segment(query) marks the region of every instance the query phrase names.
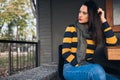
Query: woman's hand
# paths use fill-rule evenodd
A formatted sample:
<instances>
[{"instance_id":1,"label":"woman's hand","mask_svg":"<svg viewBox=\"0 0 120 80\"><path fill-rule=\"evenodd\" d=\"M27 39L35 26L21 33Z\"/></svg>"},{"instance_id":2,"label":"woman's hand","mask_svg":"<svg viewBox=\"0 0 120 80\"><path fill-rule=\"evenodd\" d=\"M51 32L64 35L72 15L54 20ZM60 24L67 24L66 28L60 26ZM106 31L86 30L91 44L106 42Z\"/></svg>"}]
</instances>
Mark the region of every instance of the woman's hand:
<instances>
[{"instance_id":1,"label":"woman's hand","mask_svg":"<svg viewBox=\"0 0 120 80\"><path fill-rule=\"evenodd\" d=\"M98 14L100 14L100 18L102 23L106 22L105 14L102 8L99 8L98 10Z\"/></svg>"}]
</instances>

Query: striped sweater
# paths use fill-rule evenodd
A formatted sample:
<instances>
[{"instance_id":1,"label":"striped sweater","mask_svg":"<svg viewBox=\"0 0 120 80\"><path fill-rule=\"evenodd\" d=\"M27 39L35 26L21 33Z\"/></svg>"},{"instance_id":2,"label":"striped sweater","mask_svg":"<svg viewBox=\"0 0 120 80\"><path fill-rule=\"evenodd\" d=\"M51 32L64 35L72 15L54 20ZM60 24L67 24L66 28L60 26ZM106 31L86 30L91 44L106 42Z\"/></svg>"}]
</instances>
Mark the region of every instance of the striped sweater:
<instances>
[{"instance_id":1,"label":"striped sweater","mask_svg":"<svg viewBox=\"0 0 120 80\"><path fill-rule=\"evenodd\" d=\"M74 66L78 66L78 63L76 57L77 59L76 55L77 49L78 40L77 35L77 31L75 26L73 25L69 25L66 29L64 35L62 49L62 53L63 57L65 60L66 61L72 65ZM107 45L112 45L117 43L117 38L114 34L111 28L107 22L104 22L102 25L103 34L105 38L106 44ZM96 48L94 41L91 39L86 38L87 45L86 52L86 59L85 57L86 61L90 62L88 61L92 61L92 57L94 54L94 52Z\"/></svg>"}]
</instances>

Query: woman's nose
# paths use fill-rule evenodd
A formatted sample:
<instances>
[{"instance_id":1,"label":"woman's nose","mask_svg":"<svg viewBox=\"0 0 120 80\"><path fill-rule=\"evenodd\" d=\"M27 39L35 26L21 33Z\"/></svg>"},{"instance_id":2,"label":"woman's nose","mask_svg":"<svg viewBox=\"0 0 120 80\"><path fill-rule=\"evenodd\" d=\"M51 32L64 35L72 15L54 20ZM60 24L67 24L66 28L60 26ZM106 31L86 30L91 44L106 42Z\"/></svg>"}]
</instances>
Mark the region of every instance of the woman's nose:
<instances>
[{"instance_id":1,"label":"woman's nose","mask_svg":"<svg viewBox=\"0 0 120 80\"><path fill-rule=\"evenodd\" d=\"M82 13L79 13L79 17L82 17Z\"/></svg>"}]
</instances>

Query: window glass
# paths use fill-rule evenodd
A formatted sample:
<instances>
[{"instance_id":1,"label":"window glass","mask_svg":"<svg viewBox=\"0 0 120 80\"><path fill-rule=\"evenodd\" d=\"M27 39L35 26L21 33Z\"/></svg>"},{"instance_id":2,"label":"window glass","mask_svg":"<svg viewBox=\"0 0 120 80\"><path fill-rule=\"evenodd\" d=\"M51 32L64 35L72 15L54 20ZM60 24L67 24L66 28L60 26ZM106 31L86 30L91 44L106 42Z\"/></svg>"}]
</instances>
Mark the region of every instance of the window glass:
<instances>
[{"instance_id":1,"label":"window glass","mask_svg":"<svg viewBox=\"0 0 120 80\"><path fill-rule=\"evenodd\" d=\"M116 25L120 25L120 0L113 0L113 21L114 19L113 24Z\"/></svg>"}]
</instances>

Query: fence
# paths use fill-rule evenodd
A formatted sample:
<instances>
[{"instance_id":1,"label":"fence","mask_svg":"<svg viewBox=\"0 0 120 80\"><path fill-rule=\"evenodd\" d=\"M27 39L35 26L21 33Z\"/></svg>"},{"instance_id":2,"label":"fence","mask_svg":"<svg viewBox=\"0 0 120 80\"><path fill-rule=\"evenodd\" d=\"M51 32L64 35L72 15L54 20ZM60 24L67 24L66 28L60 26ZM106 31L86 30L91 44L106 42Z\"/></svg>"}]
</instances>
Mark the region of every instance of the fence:
<instances>
[{"instance_id":1,"label":"fence","mask_svg":"<svg viewBox=\"0 0 120 80\"><path fill-rule=\"evenodd\" d=\"M27 70L38 66L38 44L37 42L33 42L19 41L2 40L1 40L0 41L0 77L2 77L10 75L17 73L21 71Z\"/></svg>"}]
</instances>

